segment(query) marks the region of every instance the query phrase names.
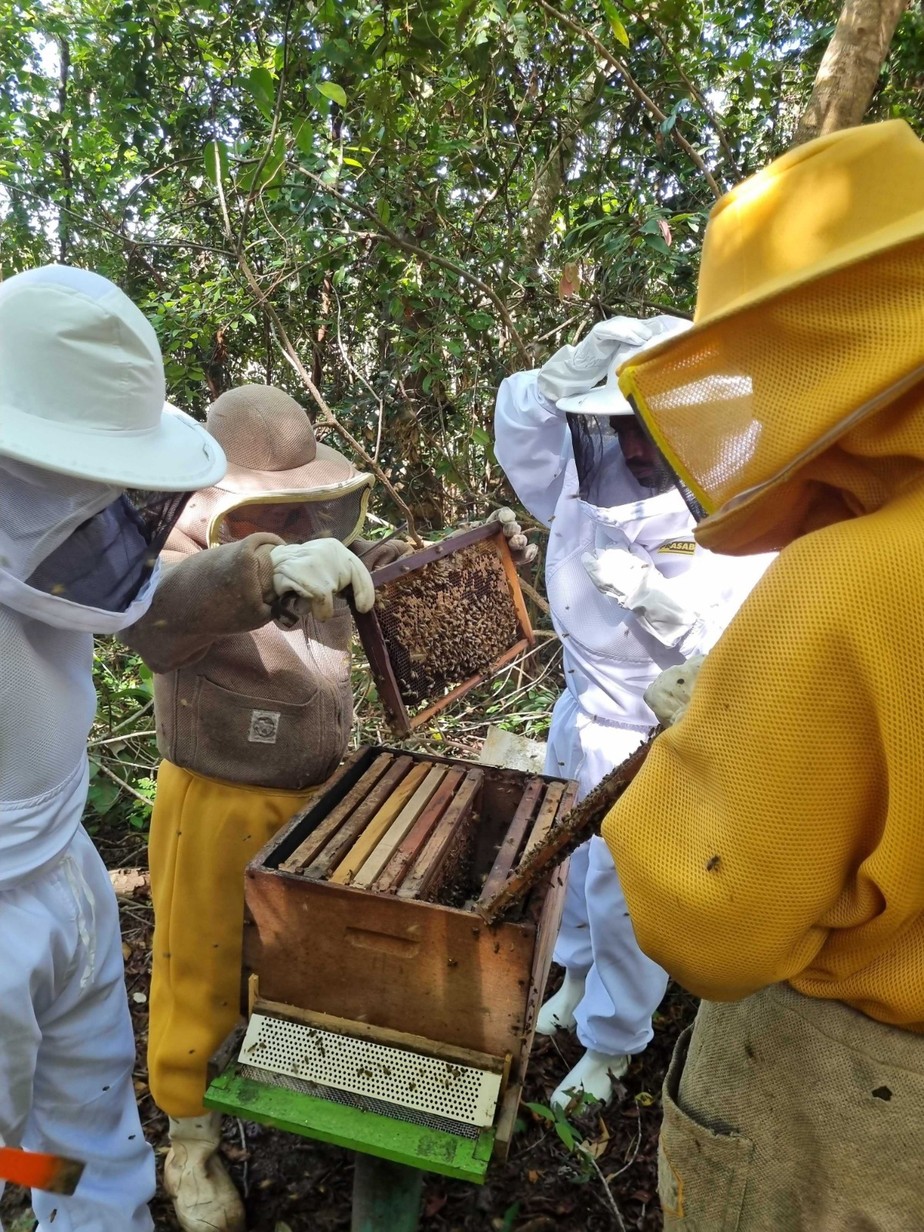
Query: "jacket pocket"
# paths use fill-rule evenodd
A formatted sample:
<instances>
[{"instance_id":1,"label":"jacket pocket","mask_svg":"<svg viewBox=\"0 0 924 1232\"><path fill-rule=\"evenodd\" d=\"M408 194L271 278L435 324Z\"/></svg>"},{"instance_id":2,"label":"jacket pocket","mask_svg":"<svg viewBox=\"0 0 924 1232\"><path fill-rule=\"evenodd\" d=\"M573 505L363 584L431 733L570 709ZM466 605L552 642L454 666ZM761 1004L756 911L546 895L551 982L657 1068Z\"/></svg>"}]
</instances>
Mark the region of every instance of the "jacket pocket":
<instances>
[{"instance_id":1,"label":"jacket pocket","mask_svg":"<svg viewBox=\"0 0 924 1232\"><path fill-rule=\"evenodd\" d=\"M718 1132L696 1121L680 1107L679 1094L692 1028L688 1027L678 1039L662 1090L663 1117L658 1149L658 1181L665 1228L682 1232L735 1232L739 1227L753 1152L753 1142L736 1132Z\"/></svg>"},{"instance_id":2,"label":"jacket pocket","mask_svg":"<svg viewBox=\"0 0 924 1232\"><path fill-rule=\"evenodd\" d=\"M250 785L289 789L296 789L322 782L341 758L345 741L343 722L337 722L324 688L317 688L306 700L296 704L279 700L246 696L226 690L205 677L200 677L196 700L195 765L189 767L209 776Z\"/></svg>"}]
</instances>

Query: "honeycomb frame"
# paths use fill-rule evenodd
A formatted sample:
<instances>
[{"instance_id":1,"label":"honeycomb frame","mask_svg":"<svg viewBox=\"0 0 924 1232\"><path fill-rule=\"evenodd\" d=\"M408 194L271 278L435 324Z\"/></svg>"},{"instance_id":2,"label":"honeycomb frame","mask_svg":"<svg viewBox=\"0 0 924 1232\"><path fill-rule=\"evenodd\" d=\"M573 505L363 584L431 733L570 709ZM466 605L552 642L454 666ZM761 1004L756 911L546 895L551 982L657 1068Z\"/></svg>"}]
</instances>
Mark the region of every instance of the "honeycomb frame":
<instances>
[{"instance_id":1,"label":"honeycomb frame","mask_svg":"<svg viewBox=\"0 0 924 1232\"><path fill-rule=\"evenodd\" d=\"M371 573L377 592L376 606L368 613L352 613L391 727L400 735L407 735L536 644L515 567L501 524L491 522L445 539ZM487 610L476 610L471 602L473 597L490 602ZM440 656L447 669L440 671Z\"/></svg>"}]
</instances>

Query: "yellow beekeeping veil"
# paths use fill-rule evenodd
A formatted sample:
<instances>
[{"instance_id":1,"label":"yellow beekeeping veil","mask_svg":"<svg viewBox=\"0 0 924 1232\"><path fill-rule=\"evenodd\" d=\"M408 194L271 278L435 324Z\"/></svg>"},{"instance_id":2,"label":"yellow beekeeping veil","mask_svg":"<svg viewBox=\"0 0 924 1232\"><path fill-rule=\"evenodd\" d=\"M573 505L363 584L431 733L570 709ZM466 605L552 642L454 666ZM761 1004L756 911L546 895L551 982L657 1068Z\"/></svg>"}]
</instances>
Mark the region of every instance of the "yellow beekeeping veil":
<instances>
[{"instance_id":1,"label":"yellow beekeeping veil","mask_svg":"<svg viewBox=\"0 0 924 1232\"><path fill-rule=\"evenodd\" d=\"M914 395L919 383L924 389L924 147L904 121L889 121L826 136L791 151L726 195L713 208L705 236L694 328L630 360L620 369L620 385L684 484L688 486L708 514L696 532L700 543L723 551L744 552L780 547L806 529L808 465L872 414ZM814 486L838 486L828 475Z\"/></svg>"}]
</instances>

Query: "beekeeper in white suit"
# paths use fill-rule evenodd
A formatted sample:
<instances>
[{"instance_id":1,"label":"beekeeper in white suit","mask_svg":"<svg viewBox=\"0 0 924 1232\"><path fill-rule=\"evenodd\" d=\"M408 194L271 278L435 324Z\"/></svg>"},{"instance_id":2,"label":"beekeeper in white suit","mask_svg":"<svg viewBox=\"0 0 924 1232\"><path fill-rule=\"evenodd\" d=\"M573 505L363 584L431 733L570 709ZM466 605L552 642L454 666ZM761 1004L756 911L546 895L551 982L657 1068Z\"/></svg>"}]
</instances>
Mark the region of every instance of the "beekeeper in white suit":
<instances>
[{"instance_id":1,"label":"beekeeper in white suit","mask_svg":"<svg viewBox=\"0 0 924 1232\"><path fill-rule=\"evenodd\" d=\"M550 531L546 562L546 584L554 625L562 641L566 688L553 709L545 773L577 779L582 797L637 747L657 720L643 699L646 689L662 671L710 648L770 558L722 559L696 546L692 533L694 519L656 450L640 430L614 379L618 363L654 340L688 326L682 319L663 316L644 321L621 317L597 324L577 346L564 346L540 369L513 374L499 388L495 420L495 452L521 502ZM544 1034L575 1027L586 1052L553 1093L552 1102L563 1107L577 1090L605 1103L634 1055L644 1050L652 1035L651 1016L665 993L668 975L639 950L612 860L603 839L594 837L571 856L564 915L554 957L565 969L564 985L540 1010L537 1030Z\"/></svg>"},{"instance_id":2,"label":"beekeeper in white suit","mask_svg":"<svg viewBox=\"0 0 924 1232\"><path fill-rule=\"evenodd\" d=\"M116 633L138 620L150 603L157 578L157 555L189 492L216 482L226 470L222 448L197 423L164 402L164 372L156 335L145 317L115 285L94 273L52 265L13 276L0 285L0 863L0 931L5 953L0 968L0 1139L7 1145L71 1156L86 1163L74 1195L32 1193L39 1232L147 1232L154 1227L147 1204L155 1189L153 1153L142 1137L132 1080L135 1050L125 990L117 907L106 870L81 823L88 785L87 738L96 709L92 676L93 634Z\"/></svg>"}]
</instances>

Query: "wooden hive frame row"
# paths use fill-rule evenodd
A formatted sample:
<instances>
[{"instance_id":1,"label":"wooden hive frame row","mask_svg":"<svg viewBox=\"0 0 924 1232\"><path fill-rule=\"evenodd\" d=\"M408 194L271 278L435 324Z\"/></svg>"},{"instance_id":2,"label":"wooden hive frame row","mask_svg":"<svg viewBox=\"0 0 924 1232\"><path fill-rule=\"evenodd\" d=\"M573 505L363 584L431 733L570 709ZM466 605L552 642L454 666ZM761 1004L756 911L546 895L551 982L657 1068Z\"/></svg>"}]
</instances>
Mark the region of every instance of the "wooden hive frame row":
<instances>
[{"instance_id":1,"label":"wooden hive frame row","mask_svg":"<svg viewBox=\"0 0 924 1232\"><path fill-rule=\"evenodd\" d=\"M379 753L348 793L279 866L281 871L331 883L411 899L433 900L450 881L455 885L470 863L477 836L484 772L480 767L430 762L396 751ZM476 908L494 899L516 867L542 845L557 818L573 804L573 791L566 783L535 776L525 778L525 788L482 884L468 903Z\"/></svg>"}]
</instances>

